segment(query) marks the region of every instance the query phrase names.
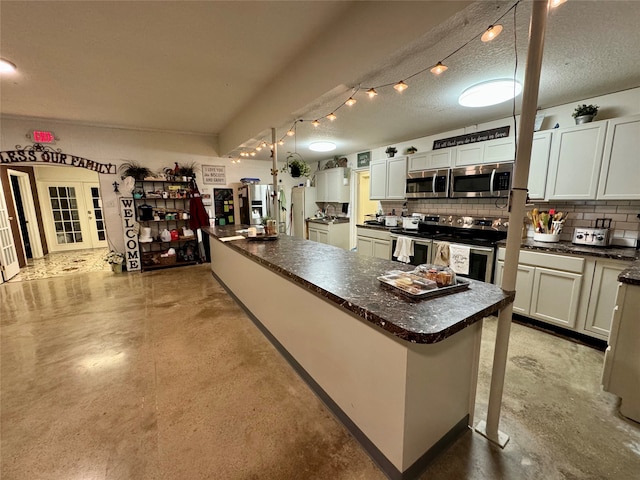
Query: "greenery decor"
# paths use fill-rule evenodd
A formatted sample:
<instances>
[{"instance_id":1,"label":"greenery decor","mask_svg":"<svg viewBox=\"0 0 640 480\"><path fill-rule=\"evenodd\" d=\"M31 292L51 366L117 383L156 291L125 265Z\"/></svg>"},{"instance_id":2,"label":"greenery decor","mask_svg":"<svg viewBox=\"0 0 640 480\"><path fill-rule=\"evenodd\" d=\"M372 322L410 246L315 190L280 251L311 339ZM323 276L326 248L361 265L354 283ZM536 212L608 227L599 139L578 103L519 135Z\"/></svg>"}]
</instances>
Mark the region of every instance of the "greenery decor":
<instances>
[{"instance_id":1,"label":"greenery decor","mask_svg":"<svg viewBox=\"0 0 640 480\"><path fill-rule=\"evenodd\" d=\"M104 260L108 263L112 265L120 265L124 263L124 254L112 250L105 256Z\"/></svg>"},{"instance_id":2,"label":"greenery decor","mask_svg":"<svg viewBox=\"0 0 640 480\"><path fill-rule=\"evenodd\" d=\"M389 157L394 157L395 153L397 153L397 149L394 147L388 147L385 151L385 152L388 156Z\"/></svg>"},{"instance_id":3,"label":"greenery decor","mask_svg":"<svg viewBox=\"0 0 640 480\"><path fill-rule=\"evenodd\" d=\"M407 148L407 154L413 154L417 152L419 150L416 148L417 147L411 146Z\"/></svg>"},{"instance_id":4,"label":"greenery decor","mask_svg":"<svg viewBox=\"0 0 640 480\"><path fill-rule=\"evenodd\" d=\"M289 171L289 172L293 178L302 176L308 177L310 173L310 168L308 164L304 161L300 155L296 153L293 153L287 156L287 160L285 166L283 167L283 171Z\"/></svg>"},{"instance_id":5,"label":"greenery decor","mask_svg":"<svg viewBox=\"0 0 640 480\"><path fill-rule=\"evenodd\" d=\"M132 161L121 164L118 170L121 176L121 179L124 179L130 176L137 180L144 180L144 178L152 175L151 170L146 167L144 167L136 162Z\"/></svg>"},{"instance_id":6,"label":"greenery decor","mask_svg":"<svg viewBox=\"0 0 640 480\"><path fill-rule=\"evenodd\" d=\"M589 105L583 104L577 106L572 116L575 118L582 116L590 115L592 116L596 116L598 112L599 106L591 104Z\"/></svg>"},{"instance_id":7,"label":"greenery decor","mask_svg":"<svg viewBox=\"0 0 640 480\"><path fill-rule=\"evenodd\" d=\"M195 162L191 162L189 163L183 164L179 166L178 171L178 176L183 176L193 178L195 178L195 173L197 164Z\"/></svg>"}]
</instances>

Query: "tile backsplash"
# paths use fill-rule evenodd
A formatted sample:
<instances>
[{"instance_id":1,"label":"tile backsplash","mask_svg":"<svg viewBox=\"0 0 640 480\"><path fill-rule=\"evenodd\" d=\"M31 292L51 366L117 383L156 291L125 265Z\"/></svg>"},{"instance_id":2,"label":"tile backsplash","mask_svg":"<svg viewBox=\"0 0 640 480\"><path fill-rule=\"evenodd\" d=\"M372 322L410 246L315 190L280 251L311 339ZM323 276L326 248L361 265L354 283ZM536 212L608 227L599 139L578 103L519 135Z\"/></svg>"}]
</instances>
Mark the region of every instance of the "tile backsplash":
<instances>
[{"instance_id":1,"label":"tile backsplash","mask_svg":"<svg viewBox=\"0 0 640 480\"><path fill-rule=\"evenodd\" d=\"M526 207L528 211L536 207L543 212L552 209L569 213L561 236L562 241L571 241L575 227L594 227L596 218L612 218L611 226L613 239L612 243L617 245L636 246L639 237L640 221L637 217L640 212L640 200L627 201L623 200L617 201L553 201L535 204ZM461 215L495 217L507 217L506 199L422 199L407 201L408 213L415 213L447 215ZM397 213L402 211L404 201L382 201L382 206L385 213L390 213L394 208Z\"/></svg>"}]
</instances>

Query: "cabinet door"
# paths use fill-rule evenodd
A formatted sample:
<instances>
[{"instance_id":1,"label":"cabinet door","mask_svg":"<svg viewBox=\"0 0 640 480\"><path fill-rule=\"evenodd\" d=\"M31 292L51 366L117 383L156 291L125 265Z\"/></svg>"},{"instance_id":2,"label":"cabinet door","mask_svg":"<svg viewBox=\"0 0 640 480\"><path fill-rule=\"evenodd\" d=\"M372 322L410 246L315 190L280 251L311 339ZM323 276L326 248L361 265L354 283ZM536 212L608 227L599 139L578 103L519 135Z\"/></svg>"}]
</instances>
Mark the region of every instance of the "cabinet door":
<instances>
[{"instance_id":1,"label":"cabinet door","mask_svg":"<svg viewBox=\"0 0 640 480\"><path fill-rule=\"evenodd\" d=\"M406 157L403 156L398 158L392 158L387 160L387 192L386 199L405 199L406 191L406 177L407 173L406 168Z\"/></svg>"},{"instance_id":2,"label":"cabinet door","mask_svg":"<svg viewBox=\"0 0 640 480\"><path fill-rule=\"evenodd\" d=\"M606 338L609 334L613 312L615 305L618 286L618 275L625 269L626 265L622 265L617 262L610 262L599 260L596 263L586 319L585 330L594 333L599 334Z\"/></svg>"},{"instance_id":3,"label":"cabinet door","mask_svg":"<svg viewBox=\"0 0 640 480\"><path fill-rule=\"evenodd\" d=\"M316 202L326 202L327 200L328 188L328 184L327 179L326 170L320 170L315 173L316 179Z\"/></svg>"},{"instance_id":4,"label":"cabinet door","mask_svg":"<svg viewBox=\"0 0 640 480\"><path fill-rule=\"evenodd\" d=\"M575 328L582 278L581 274L566 272L544 268L535 267L530 316L535 318L567 328Z\"/></svg>"},{"instance_id":5,"label":"cabinet door","mask_svg":"<svg viewBox=\"0 0 640 480\"><path fill-rule=\"evenodd\" d=\"M386 241L374 239L372 249L372 256L388 260L391 260L390 241Z\"/></svg>"},{"instance_id":6,"label":"cabinet door","mask_svg":"<svg viewBox=\"0 0 640 480\"><path fill-rule=\"evenodd\" d=\"M534 132L530 161L530 165L528 185L528 193L530 199L545 199L549 159L552 135L552 132Z\"/></svg>"},{"instance_id":7,"label":"cabinet door","mask_svg":"<svg viewBox=\"0 0 640 480\"><path fill-rule=\"evenodd\" d=\"M386 199L387 171L387 163L386 159L380 159L378 160L372 160L370 164L370 187L369 198L372 200Z\"/></svg>"},{"instance_id":8,"label":"cabinet door","mask_svg":"<svg viewBox=\"0 0 640 480\"><path fill-rule=\"evenodd\" d=\"M515 140L512 136L511 137L503 138L484 142L484 148L483 163L492 163L511 162L515 161Z\"/></svg>"},{"instance_id":9,"label":"cabinet door","mask_svg":"<svg viewBox=\"0 0 640 480\"><path fill-rule=\"evenodd\" d=\"M329 232L327 231L318 230L317 233L317 241L321 243L328 244L330 244L329 237Z\"/></svg>"},{"instance_id":10,"label":"cabinet door","mask_svg":"<svg viewBox=\"0 0 640 480\"><path fill-rule=\"evenodd\" d=\"M317 242L319 241L318 238L318 230L314 228L310 227L309 228L308 230L309 240Z\"/></svg>"},{"instance_id":11,"label":"cabinet door","mask_svg":"<svg viewBox=\"0 0 640 480\"><path fill-rule=\"evenodd\" d=\"M584 200L595 199L602 160L607 121L600 121L558 130L553 135L547 183L548 198L552 200Z\"/></svg>"},{"instance_id":12,"label":"cabinet door","mask_svg":"<svg viewBox=\"0 0 640 480\"><path fill-rule=\"evenodd\" d=\"M448 168L453 165L456 158L456 146L451 148L441 149L427 152L427 169L431 169Z\"/></svg>"},{"instance_id":13,"label":"cabinet door","mask_svg":"<svg viewBox=\"0 0 640 480\"><path fill-rule=\"evenodd\" d=\"M475 143L477 144L461 145L457 147L456 146L457 152L455 163L456 166L460 166L477 165L483 163L484 151L484 143Z\"/></svg>"},{"instance_id":14,"label":"cabinet door","mask_svg":"<svg viewBox=\"0 0 640 480\"><path fill-rule=\"evenodd\" d=\"M373 256L373 239L367 237L357 236L357 254L364 256L369 256L369 257Z\"/></svg>"},{"instance_id":15,"label":"cabinet door","mask_svg":"<svg viewBox=\"0 0 640 480\"><path fill-rule=\"evenodd\" d=\"M597 199L614 199L627 200L640 199L640 164L638 157L640 150L640 115L630 117L610 120L608 125L597 195Z\"/></svg>"},{"instance_id":16,"label":"cabinet door","mask_svg":"<svg viewBox=\"0 0 640 480\"><path fill-rule=\"evenodd\" d=\"M516 279L516 294L513 306L513 312L523 315L529 316L533 288L535 267L524 265L518 265L518 269ZM504 267L504 262L499 260L496 264L496 274L495 281L496 285L501 286L502 278Z\"/></svg>"},{"instance_id":17,"label":"cabinet door","mask_svg":"<svg viewBox=\"0 0 640 480\"><path fill-rule=\"evenodd\" d=\"M408 156L408 172L415 171L419 171L428 169L427 164L427 156L426 152L421 154L415 154Z\"/></svg>"}]
</instances>

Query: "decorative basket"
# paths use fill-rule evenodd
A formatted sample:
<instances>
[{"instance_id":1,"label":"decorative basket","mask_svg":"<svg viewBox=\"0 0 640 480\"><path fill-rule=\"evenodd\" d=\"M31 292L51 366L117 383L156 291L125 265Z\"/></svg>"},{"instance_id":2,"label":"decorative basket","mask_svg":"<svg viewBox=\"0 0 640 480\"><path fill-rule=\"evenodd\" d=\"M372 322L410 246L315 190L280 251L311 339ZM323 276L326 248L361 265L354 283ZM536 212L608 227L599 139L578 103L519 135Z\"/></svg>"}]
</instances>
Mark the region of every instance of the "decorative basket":
<instances>
[{"instance_id":1,"label":"decorative basket","mask_svg":"<svg viewBox=\"0 0 640 480\"><path fill-rule=\"evenodd\" d=\"M157 259L159 263L159 265L171 265L175 264L177 260L177 256L175 255L171 255L167 256L158 256Z\"/></svg>"}]
</instances>

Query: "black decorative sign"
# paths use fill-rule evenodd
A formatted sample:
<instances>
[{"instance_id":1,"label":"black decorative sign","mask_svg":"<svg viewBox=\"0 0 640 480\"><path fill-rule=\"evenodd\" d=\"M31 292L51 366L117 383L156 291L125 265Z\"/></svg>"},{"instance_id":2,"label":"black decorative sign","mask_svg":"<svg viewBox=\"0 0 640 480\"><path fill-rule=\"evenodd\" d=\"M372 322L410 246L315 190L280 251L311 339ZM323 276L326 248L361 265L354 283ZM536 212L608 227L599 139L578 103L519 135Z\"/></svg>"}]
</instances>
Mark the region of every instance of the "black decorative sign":
<instances>
[{"instance_id":1,"label":"black decorative sign","mask_svg":"<svg viewBox=\"0 0 640 480\"><path fill-rule=\"evenodd\" d=\"M452 147L497 139L501 138L505 138L509 136L510 126L506 126L493 129L481 131L434 141L433 146L433 150Z\"/></svg>"},{"instance_id":2,"label":"black decorative sign","mask_svg":"<svg viewBox=\"0 0 640 480\"><path fill-rule=\"evenodd\" d=\"M0 164L19 164L40 163L65 165L88 169L96 172L100 174L116 174L116 164L105 164L80 157L63 153L60 149L56 149L36 143L30 146L22 147L16 144L16 150L12 151L4 151L0 152Z\"/></svg>"},{"instance_id":3,"label":"black decorative sign","mask_svg":"<svg viewBox=\"0 0 640 480\"><path fill-rule=\"evenodd\" d=\"M358 168L363 167L368 167L370 163L371 159L371 151L367 151L369 152L362 152L357 154L357 166Z\"/></svg>"}]
</instances>

